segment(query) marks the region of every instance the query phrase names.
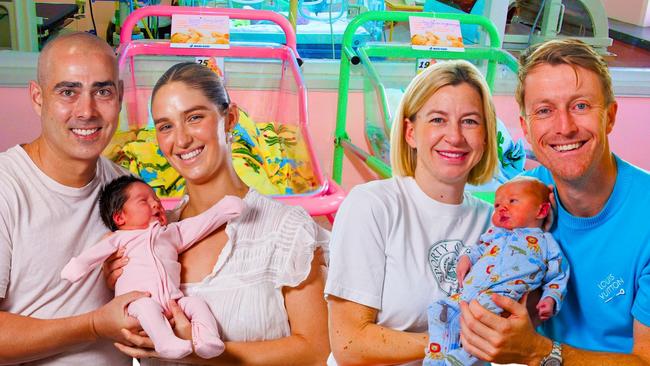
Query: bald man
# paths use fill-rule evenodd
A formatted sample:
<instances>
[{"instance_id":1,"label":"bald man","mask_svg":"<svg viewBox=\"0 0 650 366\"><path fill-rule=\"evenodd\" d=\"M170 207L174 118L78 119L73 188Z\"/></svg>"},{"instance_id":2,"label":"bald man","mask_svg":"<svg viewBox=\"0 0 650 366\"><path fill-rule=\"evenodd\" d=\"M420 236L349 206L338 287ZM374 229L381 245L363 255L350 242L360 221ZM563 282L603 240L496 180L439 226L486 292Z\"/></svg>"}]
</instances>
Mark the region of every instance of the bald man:
<instances>
[{"instance_id":1,"label":"bald man","mask_svg":"<svg viewBox=\"0 0 650 366\"><path fill-rule=\"evenodd\" d=\"M31 363L41 365L131 365L131 360L119 353L112 345L112 340L123 341L120 330L137 326L137 320L126 316L125 307L143 293L130 293L114 299L98 271L75 284L60 280L59 272L71 257L99 240L108 231L101 222L96 202L97 194L103 184L123 174L122 170L100 155L115 131L122 95L116 59L112 49L103 41L87 33L75 33L56 38L45 47L39 57L37 82L30 82L29 89L32 104L42 123L41 135L30 143L15 146L0 154L0 330L0 364Z\"/></svg>"}]
</instances>

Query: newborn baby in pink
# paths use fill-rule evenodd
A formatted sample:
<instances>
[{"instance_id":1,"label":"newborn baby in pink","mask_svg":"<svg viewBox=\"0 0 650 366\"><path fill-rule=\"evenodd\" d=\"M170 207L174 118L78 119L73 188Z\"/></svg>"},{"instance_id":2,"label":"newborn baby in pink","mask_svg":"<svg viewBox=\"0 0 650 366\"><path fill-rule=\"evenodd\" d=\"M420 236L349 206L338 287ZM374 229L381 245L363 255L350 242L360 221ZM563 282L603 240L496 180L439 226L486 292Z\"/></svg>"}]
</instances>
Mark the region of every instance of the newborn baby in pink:
<instances>
[{"instance_id":1,"label":"newborn baby in pink","mask_svg":"<svg viewBox=\"0 0 650 366\"><path fill-rule=\"evenodd\" d=\"M206 303L200 298L186 296L179 290L181 266L178 262L178 255L231 219L237 217L243 209L242 199L228 195L202 214L168 225L164 210L153 190L143 180L130 176L123 176L106 185L100 194L100 213L104 222L114 233L70 260L61 273L61 277L74 283L104 261L121 247L125 248L125 255L129 260L115 286L115 296L136 290L151 293L151 297L138 299L128 306L128 313L139 320L142 327L153 341L157 352L163 358L178 359L192 353L193 347L196 354L203 358L213 358L222 353L225 347L219 336L216 321ZM193 342L176 337L164 313L170 300L176 300L191 321Z\"/></svg>"}]
</instances>

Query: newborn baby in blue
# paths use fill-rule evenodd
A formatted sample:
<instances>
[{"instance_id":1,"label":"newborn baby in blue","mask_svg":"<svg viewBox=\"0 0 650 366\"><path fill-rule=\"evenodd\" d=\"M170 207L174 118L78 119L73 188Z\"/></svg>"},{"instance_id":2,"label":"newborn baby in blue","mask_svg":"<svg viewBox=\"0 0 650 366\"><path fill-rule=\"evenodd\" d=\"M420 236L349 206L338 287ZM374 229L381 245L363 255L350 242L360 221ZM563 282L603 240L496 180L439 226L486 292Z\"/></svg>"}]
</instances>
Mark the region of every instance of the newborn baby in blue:
<instances>
[{"instance_id":1,"label":"newborn baby in blue","mask_svg":"<svg viewBox=\"0 0 650 366\"><path fill-rule=\"evenodd\" d=\"M519 177L497 188L492 219L493 226L481 235L479 243L459 258L456 269L460 291L446 299L431 304L428 309L429 343L423 365L472 365L479 361L460 347L460 315L459 302L476 299L482 306L499 315L502 311L491 299L492 294L507 296L517 301L526 293L541 287L542 291L541 299L537 305L538 315L543 322L557 313L565 296L569 273L568 265L559 246L550 233L542 231L541 227L550 210L549 196L550 190L539 180L529 177Z\"/></svg>"}]
</instances>

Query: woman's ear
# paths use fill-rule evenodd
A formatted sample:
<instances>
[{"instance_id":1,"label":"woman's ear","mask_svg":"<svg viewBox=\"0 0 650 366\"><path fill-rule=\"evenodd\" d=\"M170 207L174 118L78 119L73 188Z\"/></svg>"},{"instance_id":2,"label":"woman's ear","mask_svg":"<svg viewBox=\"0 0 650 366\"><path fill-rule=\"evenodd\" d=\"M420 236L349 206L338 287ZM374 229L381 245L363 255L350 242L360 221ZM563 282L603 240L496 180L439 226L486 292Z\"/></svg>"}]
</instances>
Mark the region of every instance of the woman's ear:
<instances>
[{"instance_id":1,"label":"woman's ear","mask_svg":"<svg viewBox=\"0 0 650 366\"><path fill-rule=\"evenodd\" d=\"M409 118L405 118L403 124L404 122L404 138L407 143L411 148L415 149L418 147L417 146L415 138L415 125Z\"/></svg>"},{"instance_id":2,"label":"woman's ear","mask_svg":"<svg viewBox=\"0 0 650 366\"><path fill-rule=\"evenodd\" d=\"M236 103L232 102L229 106L227 111L226 122L226 131L231 131L235 126L238 122L239 118L239 109Z\"/></svg>"}]
</instances>

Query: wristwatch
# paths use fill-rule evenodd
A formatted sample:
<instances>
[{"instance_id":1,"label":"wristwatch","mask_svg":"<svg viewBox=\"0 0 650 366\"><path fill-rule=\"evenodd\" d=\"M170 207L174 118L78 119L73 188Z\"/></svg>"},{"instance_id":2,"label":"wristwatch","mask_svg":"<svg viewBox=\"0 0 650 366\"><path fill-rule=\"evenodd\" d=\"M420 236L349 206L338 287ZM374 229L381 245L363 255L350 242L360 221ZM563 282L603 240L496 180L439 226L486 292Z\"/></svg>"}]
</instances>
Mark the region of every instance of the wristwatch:
<instances>
[{"instance_id":1,"label":"wristwatch","mask_svg":"<svg viewBox=\"0 0 650 366\"><path fill-rule=\"evenodd\" d=\"M560 366L563 364L562 353L562 348L559 342L554 341L553 344L552 349L549 355L542 359L540 366Z\"/></svg>"}]
</instances>

